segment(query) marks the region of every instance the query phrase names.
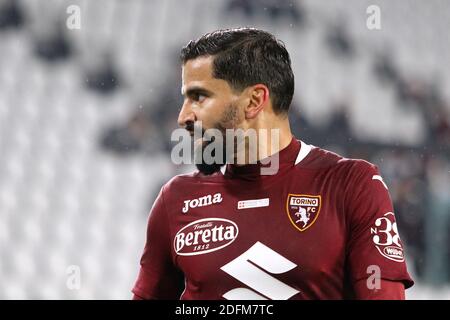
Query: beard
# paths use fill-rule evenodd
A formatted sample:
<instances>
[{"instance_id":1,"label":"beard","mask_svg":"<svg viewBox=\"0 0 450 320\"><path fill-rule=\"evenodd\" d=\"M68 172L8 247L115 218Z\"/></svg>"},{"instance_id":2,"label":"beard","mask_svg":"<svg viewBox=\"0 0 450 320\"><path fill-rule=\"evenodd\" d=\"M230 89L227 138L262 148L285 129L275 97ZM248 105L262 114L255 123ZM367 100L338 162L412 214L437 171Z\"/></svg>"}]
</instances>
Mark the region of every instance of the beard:
<instances>
[{"instance_id":1,"label":"beard","mask_svg":"<svg viewBox=\"0 0 450 320\"><path fill-rule=\"evenodd\" d=\"M211 129L215 129L219 131L221 135L221 141L216 141L216 136L209 136L207 130L204 128L197 128L193 122L186 124L186 129L192 132L195 130L201 130L201 138L198 143L194 140L194 158L197 169L204 175L211 175L219 171L226 163L229 156L227 153L226 132L227 129L234 129L237 122L237 107L231 103L225 110L221 118ZM206 154L209 148L211 150L207 157L213 161L205 161ZM214 148L211 148L213 143L215 143Z\"/></svg>"},{"instance_id":2,"label":"beard","mask_svg":"<svg viewBox=\"0 0 450 320\"><path fill-rule=\"evenodd\" d=\"M215 142L215 137L211 137L211 141L206 141L202 139L201 143L195 147L194 152L194 156L196 160L196 166L199 171L205 175L211 175L215 173L220 171L221 167L225 165L227 156L226 153L226 143L222 143L221 153L217 154L216 149L212 149L211 153L211 157L214 161L211 163L207 163L204 156L206 148Z\"/></svg>"}]
</instances>

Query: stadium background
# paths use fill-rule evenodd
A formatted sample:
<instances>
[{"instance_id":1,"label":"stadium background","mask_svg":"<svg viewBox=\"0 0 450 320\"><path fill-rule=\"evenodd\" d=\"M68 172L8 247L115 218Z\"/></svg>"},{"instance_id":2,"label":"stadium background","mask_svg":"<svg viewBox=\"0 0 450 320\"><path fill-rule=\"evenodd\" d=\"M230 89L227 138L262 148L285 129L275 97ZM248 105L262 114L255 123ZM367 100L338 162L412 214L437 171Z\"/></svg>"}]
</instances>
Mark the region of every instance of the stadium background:
<instances>
[{"instance_id":1,"label":"stadium background","mask_svg":"<svg viewBox=\"0 0 450 320\"><path fill-rule=\"evenodd\" d=\"M450 38L450 2L445 0L414 1L362 0L317 1L233 0L214 1L200 0L83 0L0 0L0 299L129 299L137 273L145 236L147 215L160 186L173 175L191 170L190 166L174 166L170 160L170 133L176 126L176 116L181 104L179 50L189 39L222 27L254 26L268 30L284 41L291 55L296 81L296 90L291 112L294 133L306 142L336 151L350 157L364 158L378 165L394 200L401 237L405 243L410 271L417 285L406 293L409 299L450 299L449 235L450 227ZM366 8L373 3L381 8L381 30L368 30ZM81 29L69 30L66 25L69 5L77 5L81 10ZM73 275L81 276L73 287Z\"/></svg>"}]
</instances>

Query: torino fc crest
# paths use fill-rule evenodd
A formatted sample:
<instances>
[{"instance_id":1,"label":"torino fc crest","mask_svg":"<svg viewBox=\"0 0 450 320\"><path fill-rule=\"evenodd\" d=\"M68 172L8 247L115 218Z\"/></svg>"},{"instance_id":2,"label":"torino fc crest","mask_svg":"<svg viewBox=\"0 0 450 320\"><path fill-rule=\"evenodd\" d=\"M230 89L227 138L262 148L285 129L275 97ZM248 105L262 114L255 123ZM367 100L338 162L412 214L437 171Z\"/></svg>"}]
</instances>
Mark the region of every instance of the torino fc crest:
<instances>
[{"instance_id":1,"label":"torino fc crest","mask_svg":"<svg viewBox=\"0 0 450 320\"><path fill-rule=\"evenodd\" d=\"M291 222L298 230L302 232L312 226L317 219L320 211L321 205L321 195L310 195L288 194L286 204L286 208L288 216Z\"/></svg>"}]
</instances>

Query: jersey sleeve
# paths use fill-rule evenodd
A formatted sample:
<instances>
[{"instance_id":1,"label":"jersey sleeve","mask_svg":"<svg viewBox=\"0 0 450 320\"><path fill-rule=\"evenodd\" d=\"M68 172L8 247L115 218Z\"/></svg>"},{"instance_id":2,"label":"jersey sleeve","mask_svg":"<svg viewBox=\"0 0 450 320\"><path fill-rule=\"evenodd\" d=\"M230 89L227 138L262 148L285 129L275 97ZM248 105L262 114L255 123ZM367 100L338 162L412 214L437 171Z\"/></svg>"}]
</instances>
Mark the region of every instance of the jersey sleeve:
<instances>
[{"instance_id":1,"label":"jersey sleeve","mask_svg":"<svg viewBox=\"0 0 450 320\"><path fill-rule=\"evenodd\" d=\"M170 228L164 198L164 186L160 192L151 210L148 222L147 231L146 242L140 262L140 271L132 292L137 296L144 299L179 299L183 288L183 276L181 272L174 264L171 255Z\"/></svg>"},{"instance_id":2,"label":"jersey sleeve","mask_svg":"<svg viewBox=\"0 0 450 320\"><path fill-rule=\"evenodd\" d=\"M376 288L376 278L393 281L401 281L408 289L414 283L408 273L404 255L404 249L399 234L392 203L387 187L375 165L361 160L356 160L346 186L344 196L348 222L347 262L348 274L353 285L360 280L365 279Z\"/></svg>"}]
</instances>

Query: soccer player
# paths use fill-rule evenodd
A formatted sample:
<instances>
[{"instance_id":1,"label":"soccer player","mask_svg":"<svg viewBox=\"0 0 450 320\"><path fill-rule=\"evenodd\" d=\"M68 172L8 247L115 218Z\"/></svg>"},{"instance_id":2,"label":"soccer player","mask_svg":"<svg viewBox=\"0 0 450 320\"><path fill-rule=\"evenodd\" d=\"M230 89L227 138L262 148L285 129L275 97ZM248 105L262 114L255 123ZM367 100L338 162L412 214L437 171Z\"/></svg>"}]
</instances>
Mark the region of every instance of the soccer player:
<instances>
[{"instance_id":1,"label":"soccer player","mask_svg":"<svg viewBox=\"0 0 450 320\"><path fill-rule=\"evenodd\" d=\"M232 155L226 153L227 165L200 163L196 172L175 177L162 188L150 214L145 245L138 278L132 291L136 299L405 299L405 289L414 284L408 273L388 189L376 166L363 160L349 159L311 145L292 136L288 118L288 113L294 90L294 78L289 55L284 45L269 33L257 29L241 28L215 31L188 43L182 50L182 93L185 99L178 117L179 125L192 134L201 121L202 132L217 128L226 142L225 131L230 129L278 131L278 139L275 144L270 134L257 136L257 150L268 155L255 162L233 163L239 150L250 151L256 148L245 141ZM277 169L273 174L263 174L263 169L272 164L272 159L276 159ZM200 147L204 151L210 142L201 138Z\"/></svg>"}]
</instances>

